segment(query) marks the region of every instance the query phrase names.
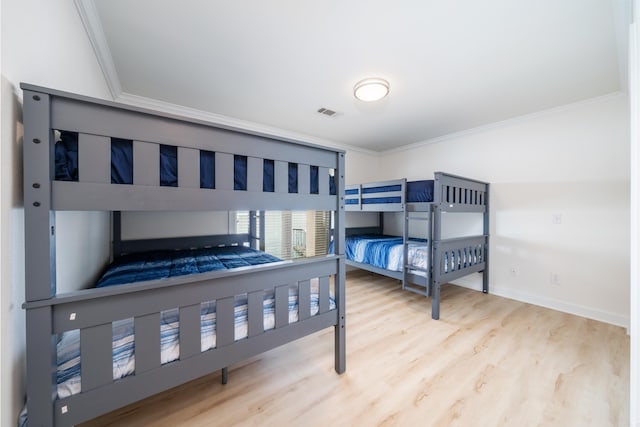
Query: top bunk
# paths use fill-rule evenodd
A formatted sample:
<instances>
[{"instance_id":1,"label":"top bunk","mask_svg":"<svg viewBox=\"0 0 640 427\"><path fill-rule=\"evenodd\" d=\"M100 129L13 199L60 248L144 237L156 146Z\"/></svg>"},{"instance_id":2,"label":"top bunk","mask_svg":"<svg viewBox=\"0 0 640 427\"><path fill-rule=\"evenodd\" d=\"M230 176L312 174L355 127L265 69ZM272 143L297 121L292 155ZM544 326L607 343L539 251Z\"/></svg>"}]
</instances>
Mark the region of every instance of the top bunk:
<instances>
[{"instance_id":1,"label":"top bunk","mask_svg":"<svg viewBox=\"0 0 640 427\"><path fill-rule=\"evenodd\" d=\"M23 83L25 128L24 143L25 185L25 203L52 210L133 211L293 210L335 211L340 209L344 175L344 151L220 126L207 122L31 85Z\"/></svg>"},{"instance_id":2,"label":"top bunk","mask_svg":"<svg viewBox=\"0 0 640 427\"><path fill-rule=\"evenodd\" d=\"M404 211L427 212L436 209L448 212L487 212L489 184L477 180L440 172L435 172L433 180L408 181L404 178L379 182L360 184L345 185L345 211L374 212L400 212Z\"/></svg>"}]
</instances>

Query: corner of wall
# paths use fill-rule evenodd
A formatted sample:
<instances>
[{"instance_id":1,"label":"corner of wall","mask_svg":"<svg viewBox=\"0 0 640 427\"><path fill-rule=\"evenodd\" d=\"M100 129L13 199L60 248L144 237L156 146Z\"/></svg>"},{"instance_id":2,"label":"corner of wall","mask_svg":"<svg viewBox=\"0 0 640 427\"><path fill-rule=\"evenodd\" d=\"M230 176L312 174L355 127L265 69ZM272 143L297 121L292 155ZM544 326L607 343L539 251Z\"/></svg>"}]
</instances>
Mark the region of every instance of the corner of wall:
<instances>
[{"instance_id":1,"label":"corner of wall","mask_svg":"<svg viewBox=\"0 0 640 427\"><path fill-rule=\"evenodd\" d=\"M0 391L2 406L0 413L0 425L15 425L17 415L23 406L25 366L25 338L22 332L25 328L25 315L21 307L24 300L24 235L22 189L22 149L21 145L22 135L22 112L20 101L12 84L2 74L1 78L0 137L0 259L0 328Z\"/></svg>"}]
</instances>

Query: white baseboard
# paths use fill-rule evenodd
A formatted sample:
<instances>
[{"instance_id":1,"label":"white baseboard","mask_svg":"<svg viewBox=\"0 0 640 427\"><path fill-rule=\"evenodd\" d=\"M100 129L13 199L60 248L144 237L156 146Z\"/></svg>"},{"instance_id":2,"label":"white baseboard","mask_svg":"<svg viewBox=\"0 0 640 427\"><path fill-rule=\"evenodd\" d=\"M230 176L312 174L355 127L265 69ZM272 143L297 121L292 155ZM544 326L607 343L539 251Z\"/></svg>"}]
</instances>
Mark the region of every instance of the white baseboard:
<instances>
[{"instance_id":1,"label":"white baseboard","mask_svg":"<svg viewBox=\"0 0 640 427\"><path fill-rule=\"evenodd\" d=\"M599 321L626 328L629 334L630 318L621 315L568 302L524 292L508 287L496 285L491 285L489 291L490 294L551 309ZM482 285L481 278L471 275L452 281L452 283L463 287L480 291L482 290Z\"/></svg>"},{"instance_id":2,"label":"white baseboard","mask_svg":"<svg viewBox=\"0 0 640 427\"><path fill-rule=\"evenodd\" d=\"M560 300L537 295L517 290L510 287L495 285L490 285L489 292L490 294L510 299L521 302L535 305L574 315L599 321L621 327L626 328L627 334L629 333L630 318L621 315ZM482 292L482 276L474 274L454 280L451 284Z\"/></svg>"}]
</instances>

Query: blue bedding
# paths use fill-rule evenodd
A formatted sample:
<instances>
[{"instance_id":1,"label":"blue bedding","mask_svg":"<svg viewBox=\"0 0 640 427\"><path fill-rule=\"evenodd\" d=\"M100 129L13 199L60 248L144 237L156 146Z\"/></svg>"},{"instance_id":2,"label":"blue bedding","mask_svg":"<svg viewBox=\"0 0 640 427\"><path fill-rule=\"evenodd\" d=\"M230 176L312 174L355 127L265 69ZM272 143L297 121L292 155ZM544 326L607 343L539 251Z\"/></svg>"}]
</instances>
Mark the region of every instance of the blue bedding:
<instances>
[{"instance_id":1,"label":"blue bedding","mask_svg":"<svg viewBox=\"0 0 640 427\"><path fill-rule=\"evenodd\" d=\"M432 202L434 198L434 180L422 180L418 181L413 181L407 182L407 202L413 202L411 203L422 202Z\"/></svg>"},{"instance_id":2,"label":"blue bedding","mask_svg":"<svg viewBox=\"0 0 640 427\"><path fill-rule=\"evenodd\" d=\"M274 256L247 247L237 246L176 251L158 251L123 256L110 265L95 287L103 287L212 271L242 267L280 261ZM63 333L57 345L57 371L58 397L63 398L77 393L81 390L80 365L80 334L78 329ZM135 371L134 331L134 322L132 318L113 322L113 342L112 346L113 366L113 378L117 379L129 375ZM159 327L161 332L161 363L167 363L179 358L179 309L162 311ZM201 352L216 347L216 301L202 302L200 312ZM236 297L234 306L235 340L247 338L248 329L247 316L248 310L246 293L240 297ZM275 297L273 291L265 292L263 300L264 330L274 329L275 324ZM298 318L298 286L289 286L289 323L296 322ZM319 312L319 301L317 280L313 279L311 288L310 303L312 316ZM330 308L335 309L335 301L330 298Z\"/></svg>"},{"instance_id":3,"label":"blue bedding","mask_svg":"<svg viewBox=\"0 0 640 427\"><path fill-rule=\"evenodd\" d=\"M59 398L65 398L81 391L81 372L80 337L79 329L63 333L57 345L57 392ZM135 331L133 318L113 322L112 348L113 368L113 379L116 380L127 376L135 372ZM162 365L178 359L180 354L179 333L179 309L173 309L161 312L160 325L160 357ZM201 303L200 316L201 351L203 352L216 347L216 301ZM247 298L244 296L235 298L234 315L234 340L239 340L248 337L248 311ZM263 300L263 326L265 331L273 329L275 325L275 298L273 292L265 292ZM288 301L289 323L298 322L298 286L290 286L288 293ZM310 315L315 316L319 311L319 301L317 281L312 281L310 296ZM335 300L330 296L330 309L335 309Z\"/></svg>"},{"instance_id":4,"label":"blue bedding","mask_svg":"<svg viewBox=\"0 0 640 427\"><path fill-rule=\"evenodd\" d=\"M345 240L345 255L347 259L368 264L382 268L386 268L388 264L388 249L395 245L402 245L402 238L393 236L371 235L360 235L358 236L348 236Z\"/></svg>"},{"instance_id":5,"label":"blue bedding","mask_svg":"<svg viewBox=\"0 0 640 427\"><path fill-rule=\"evenodd\" d=\"M348 260L371 265L380 268L393 271L402 271L404 263L403 260L403 241L402 237L379 235L356 235L345 237L345 255ZM428 268L430 261L427 240L423 239L411 239L408 248L408 264L414 267L422 269ZM331 241L330 252L333 252L333 243Z\"/></svg>"},{"instance_id":6,"label":"blue bedding","mask_svg":"<svg viewBox=\"0 0 640 427\"><path fill-rule=\"evenodd\" d=\"M233 246L175 251L155 251L126 255L119 258L111 264L98 282L96 287L104 287L173 277L262 264L280 261L280 259L264 252L241 246Z\"/></svg>"},{"instance_id":7,"label":"blue bedding","mask_svg":"<svg viewBox=\"0 0 640 427\"><path fill-rule=\"evenodd\" d=\"M78 181L78 132L60 131L60 140L55 145L55 179L63 181ZM133 141L117 138L111 138L111 184L133 184ZM178 187L178 170L177 147L160 144L160 186ZM216 189L215 174L215 152L200 150L200 188ZM247 191L247 156L234 155L234 190ZM264 159L263 168L263 192L274 192L274 160ZM288 163L288 193L298 193L298 165L294 163ZM319 175L317 166L311 166L310 189L311 194L319 194ZM334 177L329 176L330 195L336 195Z\"/></svg>"},{"instance_id":8,"label":"blue bedding","mask_svg":"<svg viewBox=\"0 0 640 427\"><path fill-rule=\"evenodd\" d=\"M410 203L425 202L433 202L434 180L421 180L419 181L408 181L406 187L406 202ZM372 187L362 189L362 194L379 194L381 197L363 198L361 204L378 204L401 203L401 196L396 196L384 197L382 193L391 192L396 192L401 191L401 185L390 185L386 186ZM358 189L350 189L345 191L345 195L358 195ZM347 199L345 204L350 204L357 205L359 199Z\"/></svg>"}]
</instances>

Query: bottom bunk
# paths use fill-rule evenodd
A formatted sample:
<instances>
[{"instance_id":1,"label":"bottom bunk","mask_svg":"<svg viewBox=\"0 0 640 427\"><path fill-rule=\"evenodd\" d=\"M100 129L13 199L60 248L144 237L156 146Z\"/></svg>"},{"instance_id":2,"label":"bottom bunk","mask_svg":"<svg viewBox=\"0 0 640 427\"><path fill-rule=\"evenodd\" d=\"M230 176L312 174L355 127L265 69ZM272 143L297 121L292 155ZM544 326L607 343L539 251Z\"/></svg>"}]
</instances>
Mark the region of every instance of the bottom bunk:
<instances>
[{"instance_id":1,"label":"bottom bunk","mask_svg":"<svg viewBox=\"0 0 640 427\"><path fill-rule=\"evenodd\" d=\"M316 257L297 261L281 261L249 248L235 246L231 248L206 248L200 251L161 252L171 260L159 261L157 253L150 257L139 254L121 258L103 276L96 288L56 296L50 299L26 304L30 371L28 379L28 425L73 425L93 418L144 398L192 380L286 343L331 326L335 328L335 369L339 374L345 371L344 322L344 260L339 256Z\"/></svg>"},{"instance_id":2,"label":"bottom bunk","mask_svg":"<svg viewBox=\"0 0 640 427\"><path fill-rule=\"evenodd\" d=\"M441 285L476 272L483 272L483 292L488 293L488 283L486 275L486 258L487 236L474 236L440 240L429 243L428 239L409 239L405 248L402 237L375 234L372 227L348 229L345 241L345 253L347 265L396 279L402 282L403 289L424 295L432 298L432 318L439 319L440 293Z\"/></svg>"},{"instance_id":3,"label":"bottom bunk","mask_svg":"<svg viewBox=\"0 0 640 427\"><path fill-rule=\"evenodd\" d=\"M57 396L61 399L77 394L82 390L80 356L80 330L72 330L62 334L57 344ZM135 373L135 323L133 318L113 322L112 348L113 366L113 380L118 380ZM160 312L160 363L163 365L180 359L180 313L177 308ZM217 315L216 308L216 301L209 301L200 305L200 351L203 352L216 348L217 341L216 326ZM248 308L248 297L243 295L235 298L234 305L234 342L249 337ZM263 331L269 331L275 329L275 294L271 291L266 291L262 300L263 316ZM298 286L288 286L288 325L300 320L299 309ZM308 317L316 316L320 311L320 300L318 280L313 278L309 292L310 301L305 301ZM335 310L335 305L333 295L329 295L329 310Z\"/></svg>"}]
</instances>

